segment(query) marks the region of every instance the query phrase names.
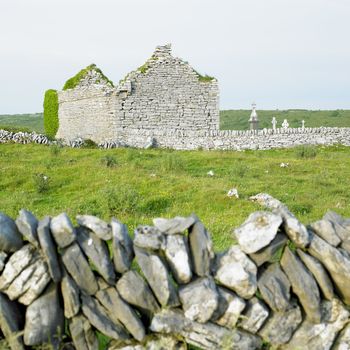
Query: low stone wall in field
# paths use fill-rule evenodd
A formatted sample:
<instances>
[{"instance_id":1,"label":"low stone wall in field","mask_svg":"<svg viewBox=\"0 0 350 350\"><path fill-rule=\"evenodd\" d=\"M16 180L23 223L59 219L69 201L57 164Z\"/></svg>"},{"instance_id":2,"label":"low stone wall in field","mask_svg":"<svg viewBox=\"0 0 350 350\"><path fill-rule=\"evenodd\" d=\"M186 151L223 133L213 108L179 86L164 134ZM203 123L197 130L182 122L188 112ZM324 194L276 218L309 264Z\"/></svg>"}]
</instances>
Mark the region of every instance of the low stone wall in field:
<instances>
[{"instance_id":1,"label":"low stone wall in field","mask_svg":"<svg viewBox=\"0 0 350 350\"><path fill-rule=\"evenodd\" d=\"M186 343L205 349L260 349L267 344L282 349L350 349L350 219L345 219L333 212L327 212L323 219L305 228L282 203L266 194L259 194L250 199L266 207L265 211L253 212L242 225L234 230L237 243L224 252L214 253L209 232L195 215L170 219L155 218L152 226L138 226L131 238L125 225L115 219L108 223L96 217L85 215L76 216L76 227L65 213L52 218L46 217L39 221L29 211L21 210L16 221L0 213L0 328L12 348L17 350L50 342L56 348L84 350L98 348L97 330L109 338L108 349L140 350L145 349L186 349Z\"/></svg>"}]
</instances>

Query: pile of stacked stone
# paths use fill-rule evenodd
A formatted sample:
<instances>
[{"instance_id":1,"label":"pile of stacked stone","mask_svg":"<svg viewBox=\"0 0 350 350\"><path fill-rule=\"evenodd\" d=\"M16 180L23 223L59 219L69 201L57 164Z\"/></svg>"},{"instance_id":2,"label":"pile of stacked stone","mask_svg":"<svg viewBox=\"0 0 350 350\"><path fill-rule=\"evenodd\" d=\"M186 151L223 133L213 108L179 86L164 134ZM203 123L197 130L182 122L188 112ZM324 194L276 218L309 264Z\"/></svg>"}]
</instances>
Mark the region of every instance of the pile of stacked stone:
<instances>
[{"instance_id":1,"label":"pile of stacked stone","mask_svg":"<svg viewBox=\"0 0 350 350\"><path fill-rule=\"evenodd\" d=\"M51 144L51 141L45 135L34 133L36 132L17 132L17 133L1 129L0 130L0 144L3 143L8 143L10 142L24 144L32 143L43 144Z\"/></svg>"},{"instance_id":2,"label":"pile of stacked stone","mask_svg":"<svg viewBox=\"0 0 350 350\"><path fill-rule=\"evenodd\" d=\"M125 226L114 218L108 223L94 216L78 215L76 227L65 213L38 221L29 211L21 210L16 221L0 213L0 327L12 350L49 343L55 348L86 350L99 348L96 330L110 339L108 349L140 350L145 349L186 349L186 344L192 344L202 349L260 349L267 344L279 349L350 349L350 226L350 220L328 211L323 219L305 227L282 203L266 194L260 194L251 198L269 209L251 214L245 222L234 231L238 243L222 253L214 253L209 233L197 216L154 219L154 226L137 226L132 239Z\"/></svg>"}]
</instances>

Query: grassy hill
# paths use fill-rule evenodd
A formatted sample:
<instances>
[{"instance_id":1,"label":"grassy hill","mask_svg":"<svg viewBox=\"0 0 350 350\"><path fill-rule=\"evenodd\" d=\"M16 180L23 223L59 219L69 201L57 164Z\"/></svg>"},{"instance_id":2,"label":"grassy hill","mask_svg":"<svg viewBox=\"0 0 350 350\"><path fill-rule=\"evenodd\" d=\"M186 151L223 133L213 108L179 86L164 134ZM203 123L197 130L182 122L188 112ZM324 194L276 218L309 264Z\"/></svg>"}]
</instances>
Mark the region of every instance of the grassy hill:
<instances>
[{"instance_id":1,"label":"grassy hill","mask_svg":"<svg viewBox=\"0 0 350 350\"><path fill-rule=\"evenodd\" d=\"M127 224L131 233L138 224L150 224L153 217L173 217L177 215L185 216L195 212L212 233L215 249L225 249L233 243L232 230L243 222L251 212L262 209L248 200L249 196L262 192L267 192L286 203L294 214L305 223L320 219L328 208L350 218L350 192L344 189L350 188L350 148L342 147L297 148L282 150L235 152L231 151L188 151L120 149L111 150L58 148L54 146L7 144L0 144L0 210L13 217L17 216L19 209L26 208L41 218L45 215L56 215L64 210L73 218L78 214L86 213L96 215L108 220L113 216ZM240 195L239 199L227 197L227 192L232 188L237 188ZM289 167L281 169L280 162L289 163ZM211 169L215 176L206 175Z\"/></svg>"},{"instance_id":2,"label":"grassy hill","mask_svg":"<svg viewBox=\"0 0 350 350\"><path fill-rule=\"evenodd\" d=\"M37 113L33 114L28 114L6 115L0 115L0 129L6 129L16 131L35 131L40 133L44 133L43 118L42 113Z\"/></svg>"}]
</instances>

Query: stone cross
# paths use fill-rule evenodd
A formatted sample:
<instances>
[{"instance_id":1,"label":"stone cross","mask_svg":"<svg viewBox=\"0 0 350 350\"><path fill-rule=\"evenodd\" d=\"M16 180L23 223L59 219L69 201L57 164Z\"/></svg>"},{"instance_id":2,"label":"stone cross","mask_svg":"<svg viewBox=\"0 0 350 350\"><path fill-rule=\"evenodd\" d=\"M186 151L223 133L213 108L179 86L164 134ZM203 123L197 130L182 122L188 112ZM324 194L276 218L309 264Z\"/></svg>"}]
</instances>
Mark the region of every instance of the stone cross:
<instances>
[{"instance_id":1,"label":"stone cross","mask_svg":"<svg viewBox=\"0 0 350 350\"><path fill-rule=\"evenodd\" d=\"M272 126L273 130L276 130L277 121L275 117L273 117L272 120L271 124L272 122Z\"/></svg>"},{"instance_id":2,"label":"stone cross","mask_svg":"<svg viewBox=\"0 0 350 350\"><path fill-rule=\"evenodd\" d=\"M305 122L306 121L302 120L302 129L305 129Z\"/></svg>"},{"instance_id":3,"label":"stone cross","mask_svg":"<svg viewBox=\"0 0 350 350\"><path fill-rule=\"evenodd\" d=\"M289 124L287 120L288 119L284 119L283 123L282 124L282 128L284 129L288 129L289 128Z\"/></svg>"}]
</instances>

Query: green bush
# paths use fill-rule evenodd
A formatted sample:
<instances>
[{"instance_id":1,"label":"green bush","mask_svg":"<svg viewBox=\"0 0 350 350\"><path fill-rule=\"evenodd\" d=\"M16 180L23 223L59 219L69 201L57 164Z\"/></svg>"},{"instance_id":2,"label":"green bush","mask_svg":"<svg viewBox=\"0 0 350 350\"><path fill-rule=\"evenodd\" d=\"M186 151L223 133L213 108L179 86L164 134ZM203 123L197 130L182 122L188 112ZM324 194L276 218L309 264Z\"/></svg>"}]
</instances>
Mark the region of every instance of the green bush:
<instances>
[{"instance_id":1,"label":"green bush","mask_svg":"<svg viewBox=\"0 0 350 350\"><path fill-rule=\"evenodd\" d=\"M106 167L110 167L111 168L116 166L117 165L117 161L115 157L110 155L107 155L101 158L101 163L105 165Z\"/></svg>"},{"instance_id":2,"label":"green bush","mask_svg":"<svg viewBox=\"0 0 350 350\"><path fill-rule=\"evenodd\" d=\"M317 147L315 146L310 145L306 145L304 146L300 146L296 148L296 153L297 157L302 158L315 158L317 154Z\"/></svg>"},{"instance_id":3,"label":"green bush","mask_svg":"<svg viewBox=\"0 0 350 350\"><path fill-rule=\"evenodd\" d=\"M50 89L45 92L44 103L44 125L45 133L50 137L55 137L56 134L58 130L59 125L58 112L58 95L56 90L54 90Z\"/></svg>"},{"instance_id":4,"label":"green bush","mask_svg":"<svg viewBox=\"0 0 350 350\"><path fill-rule=\"evenodd\" d=\"M98 148L98 146L93 140L89 139L84 139L83 143L81 147L82 148L90 149L94 149Z\"/></svg>"}]
</instances>

